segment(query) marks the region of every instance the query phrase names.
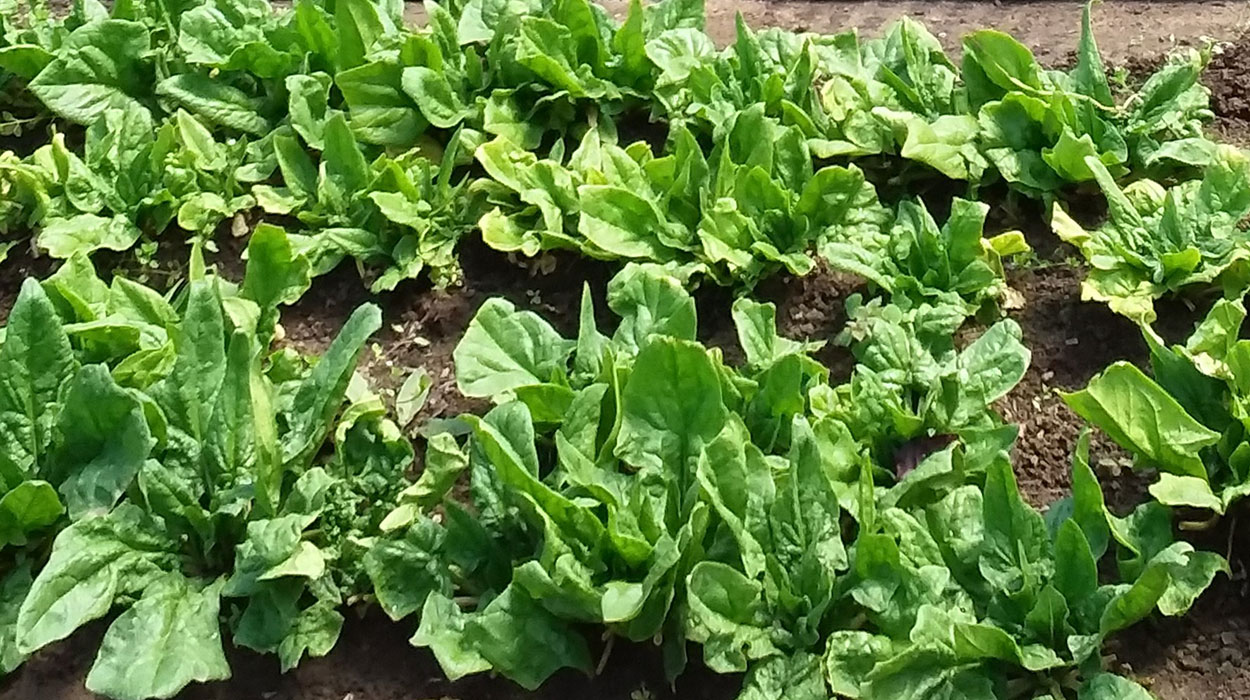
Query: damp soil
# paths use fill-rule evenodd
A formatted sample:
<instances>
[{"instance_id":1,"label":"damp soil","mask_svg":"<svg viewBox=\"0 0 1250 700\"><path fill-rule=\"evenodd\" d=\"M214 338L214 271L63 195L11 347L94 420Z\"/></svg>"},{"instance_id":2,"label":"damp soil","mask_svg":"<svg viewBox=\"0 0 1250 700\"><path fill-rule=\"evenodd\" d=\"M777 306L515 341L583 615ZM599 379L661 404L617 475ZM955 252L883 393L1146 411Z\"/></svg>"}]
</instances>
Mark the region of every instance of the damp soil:
<instances>
[{"instance_id":1,"label":"damp soil","mask_svg":"<svg viewBox=\"0 0 1250 700\"><path fill-rule=\"evenodd\" d=\"M455 389L452 351L482 300L498 295L542 315L567 337L575 333L583 283L592 291L601 328L610 331L613 321L603 294L614 267L565 254L524 261L501 255L467 239L461 249L463 284L435 290L426 282L408 282L386 295L373 296L350 264L316 281L315 291L282 313L284 341L307 351L324 350L353 309L366 301L381 304L386 322L361 366L376 384L392 395L411 368L423 367L434 381L428 401L409 428L483 407ZM309 660L289 674L280 674L275 659L231 649L232 680L192 687L177 697L183 700L475 700L534 699L641 700L666 698L729 700L736 696L741 679L712 673L695 662L674 688L665 681L657 647L616 643L596 678L562 672L537 692L527 692L502 679L478 677L448 683L429 653L407 645L412 625L392 622L375 613L350 614L341 639L329 657ZM1059 394L1078 389L1115 360L1146 365L1146 347L1135 327L1100 304L1081 301L1079 284L1085 274L1072 249L1049 233L1035 205L1005 199L994 207L990 220L997 229L1022 228L1037 254L1034 260L1008 271L1009 282L1025 302L1008 314L1020 324L1033 361L1021 384L997 405L1004 418L1021 426L1013 459L1022 492L1040 508L1069 493L1069 457L1083 426ZM1120 635L1109 647L1111 665L1145 683L1161 700L1250 700L1250 610L1241 543L1250 542L1250 513L1199 537L1197 545L1232 553L1232 577L1221 578L1183 619L1152 618ZM733 9L741 9L749 23L826 32L857 26L872 35L903 13L922 17L948 48L958 51L958 36L976 27L996 26L1022 37L1044 61L1058 65L1070 61L1077 37L1080 2L788 2L708 0L710 31L722 44L732 36ZM1250 39L1241 34L1248 14L1244 3L1116 2L1096 7L1102 48L1112 63L1138 75L1157 65L1162 54L1176 45L1197 45L1207 36L1227 42L1213 59L1203 82L1211 88L1216 135L1240 143L1250 143ZM845 298L865 288L862 281L822 266L803 278L780 276L761 283L754 296L777 304L778 327L785 336L828 341L843 327ZM97 624L39 653L0 685L0 700L87 700L94 697L81 686L105 627ZM1132 470L1130 459L1103 435L1093 434L1091 460L1114 509L1125 511L1141 500L1148 478ZM728 310L733 297L725 290L709 287L696 291L702 341L723 349L730 362L740 354ZM15 248L0 268L0 322L6 317L23 279L44 277L55 268L49 260ZM101 269L123 268L146 275L156 288L173 281L185 260L185 245L161 245L154 267L138 268L124 259L103 261ZM1201 315L1203 299L1166 304L1160 315L1163 336L1179 340ZM226 238L211 259L227 277L240 278L242 240ZM817 354L835 381L849 376L853 362L844 350L830 344ZM1094 220L1101 215L1096 197L1070 201L1075 217Z\"/></svg>"}]
</instances>

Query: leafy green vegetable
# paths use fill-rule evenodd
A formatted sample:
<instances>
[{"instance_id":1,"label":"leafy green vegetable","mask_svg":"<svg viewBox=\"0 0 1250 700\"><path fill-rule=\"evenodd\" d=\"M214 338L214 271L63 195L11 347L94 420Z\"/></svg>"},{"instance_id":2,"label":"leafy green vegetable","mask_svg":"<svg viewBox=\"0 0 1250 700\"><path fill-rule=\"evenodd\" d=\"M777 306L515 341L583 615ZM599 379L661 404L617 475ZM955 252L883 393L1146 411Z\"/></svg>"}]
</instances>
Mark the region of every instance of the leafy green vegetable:
<instances>
[{"instance_id":1,"label":"leafy green vegetable","mask_svg":"<svg viewBox=\"0 0 1250 700\"><path fill-rule=\"evenodd\" d=\"M1246 359L1250 343L1238 339L1245 312L1241 300L1219 300L1184 345L1169 346L1147 325L1142 332L1151 350L1153 378L1127 363L1116 363L1092 379L1086 388L1063 396L1065 401L1084 419L1101 430L1134 455L1139 466L1159 469L1159 479L1149 488L1152 495L1163 505L1208 510L1220 515L1250 491L1244 466L1245 452L1241 447L1244 428L1240 408L1248 388Z\"/></svg>"},{"instance_id":2,"label":"leafy green vegetable","mask_svg":"<svg viewBox=\"0 0 1250 700\"><path fill-rule=\"evenodd\" d=\"M1110 220L1094 231L1086 231L1056 204L1051 221L1057 235L1076 246L1090 265L1090 273L1082 285L1082 298L1106 302L1113 310L1143 324L1155 321L1154 299L1200 285L1219 284L1230 291L1242 291L1249 283L1246 261L1250 247L1243 220L1250 212L1250 184L1247 180L1248 164L1244 153L1222 146L1200 180L1190 180L1166 189L1152 180L1140 180L1121 190L1104 166L1091 160L1089 165L1108 199Z\"/></svg>"},{"instance_id":3,"label":"leafy green vegetable","mask_svg":"<svg viewBox=\"0 0 1250 700\"><path fill-rule=\"evenodd\" d=\"M196 277L174 301L118 276L107 286L79 254L42 285L28 280L9 318L0 352L6 437L0 496L0 555L11 573L0 587L0 648L6 673L31 653L118 608L87 680L88 689L119 699L173 696L189 683L230 677L220 634L225 623L237 644L277 653L284 668L294 667L304 654L328 654L344 621L338 607L369 592L365 539L379 531L386 503L399 496L413 452L375 395L348 387L362 348L381 322L376 307L359 308L319 361L279 365L268 353L279 305L307 285L308 260L292 253L287 236L275 228L252 238L247 277L239 288L213 275ZM46 538L52 538L50 557L39 556Z\"/></svg>"}]
</instances>

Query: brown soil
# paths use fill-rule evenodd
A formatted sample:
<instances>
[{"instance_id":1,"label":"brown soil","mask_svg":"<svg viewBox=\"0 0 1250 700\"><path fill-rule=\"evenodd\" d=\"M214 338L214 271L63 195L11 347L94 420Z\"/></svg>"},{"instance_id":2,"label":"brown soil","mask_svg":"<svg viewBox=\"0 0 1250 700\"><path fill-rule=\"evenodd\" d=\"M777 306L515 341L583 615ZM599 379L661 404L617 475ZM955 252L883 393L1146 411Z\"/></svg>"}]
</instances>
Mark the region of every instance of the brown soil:
<instances>
[{"instance_id":1,"label":"brown soil","mask_svg":"<svg viewBox=\"0 0 1250 700\"><path fill-rule=\"evenodd\" d=\"M1203 78L1204 82L1211 90L1211 104L1216 116L1214 131L1224 139L1243 145L1250 143L1250 77L1244 67L1250 62L1250 36L1242 35L1213 58Z\"/></svg>"}]
</instances>

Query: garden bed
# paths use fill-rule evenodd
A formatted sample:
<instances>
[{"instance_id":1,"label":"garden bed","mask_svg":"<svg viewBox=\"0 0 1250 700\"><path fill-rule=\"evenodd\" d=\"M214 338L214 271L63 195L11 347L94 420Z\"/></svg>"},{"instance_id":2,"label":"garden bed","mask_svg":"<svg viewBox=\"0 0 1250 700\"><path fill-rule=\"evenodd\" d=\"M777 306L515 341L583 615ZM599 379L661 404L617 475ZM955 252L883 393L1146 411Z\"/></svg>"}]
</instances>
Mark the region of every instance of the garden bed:
<instances>
[{"instance_id":1,"label":"garden bed","mask_svg":"<svg viewBox=\"0 0 1250 700\"><path fill-rule=\"evenodd\" d=\"M383 306L383 327L361 364L377 385L394 393L403 379L402 368L424 367L435 382L419 419L453 416L484 407L483 401L464 398L455 388L452 352L482 301L501 295L520 307L538 312L566 337L575 337L583 283L588 283L607 324L603 293L614 266L560 253L520 261L467 239L460 249L464 283L446 290L433 290L426 280L404 282L390 294L371 296L350 264L314 282L313 290L281 316L286 342L304 351L323 351L355 307L371 299ZM389 621L377 612L350 616L335 651L282 676L274 659L232 649L233 680L189 687L180 699L385 700L446 697L467 700L538 698L730 700L737 693L739 678L711 673L695 663L672 690L664 680L658 648L618 643L595 679L566 670L531 694L506 681L479 676L455 683L447 682L430 652L406 644L414 625ZM1055 393L1078 390L1115 360L1146 366L1148 351L1135 326L1100 303L1081 302L1079 284L1084 275L1073 248L1059 241L1043 223L1041 205L1027 201L1023 210L990 219L1002 228L1021 227L1038 258L1008 271L1008 282L1023 298L1023 306L1009 313L1020 325L1033 360L1022 382L997 405L1005 420L1021 425L1013 461L1023 495L1039 508L1069 493L1071 451L1084 424ZM1245 536L1234 517L1224 529L1204 535L1203 543L1222 551L1222 541L1241 543L1231 548L1232 578L1221 577L1184 618L1152 618L1119 635L1109 648L1116 656L1111 668L1129 673L1163 700L1249 698L1250 603L1245 597ZM951 48L968 29L989 25L1016 34L1045 64L1070 65L1077 36L1077 4L1054 2L1007 4L964 2L916 3L724 3L708 1L709 35L723 43L732 35L732 9L740 7L750 24L827 32L854 25L871 34L902 11L916 14ZM1174 43L1191 44L1243 22L1244 7L1236 3L1111 3L1097 7L1101 47L1111 63L1135 70L1151 65ZM779 334L793 338L828 340L843 327L845 299L864 285L858 279L822 266L804 278L779 276L763 282L754 296L776 304ZM0 686L0 700L81 700L93 696L81 686L105 628L96 624L36 654ZM1213 91L1214 133L1236 143L1250 138L1250 40L1237 40L1216 57L1203 80ZM1131 505L1145 492L1126 455L1106 439L1095 438L1092 461L1113 508ZM736 353L729 292L706 283L696 292L702 341ZM15 249L0 267L0 322L6 317L24 277L44 278L54 266ZM1205 311L1177 303L1160 307L1160 328L1182 339ZM847 350L831 345L816 355L835 377L848 377L854 363ZM210 261L219 263L227 277L242 277L239 241L228 241ZM158 259L184 260L185 249L171 245Z\"/></svg>"}]
</instances>

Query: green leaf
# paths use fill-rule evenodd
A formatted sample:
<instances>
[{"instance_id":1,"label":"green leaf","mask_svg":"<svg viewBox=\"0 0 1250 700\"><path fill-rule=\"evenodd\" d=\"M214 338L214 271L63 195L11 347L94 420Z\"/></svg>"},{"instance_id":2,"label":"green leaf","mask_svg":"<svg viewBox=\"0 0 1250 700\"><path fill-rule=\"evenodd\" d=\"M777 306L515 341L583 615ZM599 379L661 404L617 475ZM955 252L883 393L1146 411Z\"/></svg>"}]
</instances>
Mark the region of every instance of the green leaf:
<instances>
[{"instance_id":1,"label":"green leaf","mask_svg":"<svg viewBox=\"0 0 1250 700\"><path fill-rule=\"evenodd\" d=\"M405 148L411 147L429 125L409 95L405 93L402 66L393 60L379 60L337 73L334 80L345 98L351 118L350 124L352 132L361 142Z\"/></svg>"},{"instance_id":2,"label":"green leaf","mask_svg":"<svg viewBox=\"0 0 1250 700\"><path fill-rule=\"evenodd\" d=\"M285 673L295 668L306 653L309 657L322 657L330 653L337 642L345 619L338 611L334 602L323 600L319 600L298 613L291 628L280 642L277 648L281 671Z\"/></svg>"},{"instance_id":3,"label":"green leaf","mask_svg":"<svg viewBox=\"0 0 1250 700\"><path fill-rule=\"evenodd\" d=\"M1225 508L1225 502L1212 491L1212 487L1206 479L1192 476L1180 476L1168 473L1160 473L1158 481L1149 486L1149 492L1156 500L1165 505L1175 507L1187 507L1210 510L1223 515Z\"/></svg>"},{"instance_id":4,"label":"green leaf","mask_svg":"<svg viewBox=\"0 0 1250 700\"><path fill-rule=\"evenodd\" d=\"M1004 320L992 326L959 354L958 363L962 400L969 415L975 415L1008 393L1020 380L1027 370L1031 353L1021 342L1021 329L1013 320Z\"/></svg>"},{"instance_id":5,"label":"green leaf","mask_svg":"<svg viewBox=\"0 0 1250 700\"><path fill-rule=\"evenodd\" d=\"M1091 15L1092 3L1088 3L1083 7L1081 36L1078 48L1078 62L1071 75L1076 91L1081 94L1092 98L1102 105L1109 106L1115 105L1107 79L1107 74L1100 55L1092 28Z\"/></svg>"},{"instance_id":6,"label":"green leaf","mask_svg":"<svg viewBox=\"0 0 1250 700\"><path fill-rule=\"evenodd\" d=\"M450 433L438 433L429 438L423 469L417 481L403 491L400 498L406 501L410 499L422 508L432 508L442 502L458 478L469 467L469 458Z\"/></svg>"},{"instance_id":7,"label":"green leaf","mask_svg":"<svg viewBox=\"0 0 1250 700\"><path fill-rule=\"evenodd\" d=\"M147 29L140 23L121 20L107 20L85 24L68 35L52 60L30 83L30 90L43 104L63 118L84 125L92 123L110 109L123 110L140 105L139 100L151 90L151 69L146 63L150 42Z\"/></svg>"},{"instance_id":8,"label":"green leaf","mask_svg":"<svg viewBox=\"0 0 1250 700\"><path fill-rule=\"evenodd\" d=\"M1195 420L1165 391L1133 365L1119 361L1091 380L1086 388L1077 392L1061 394L1064 400L1076 413L1108 434L1117 444L1142 456L1161 469L1177 474L1206 478L1206 472L1199 454L1201 449L1215 443L1220 436Z\"/></svg>"},{"instance_id":9,"label":"green leaf","mask_svg":"<svg viewBox=\"0 0 1250 700\"><path fill-rule=\"evenodd\" d=\"M356 309L341 329L339 334L307 377L303 379L295 390L293 398L293 411L288 418L288 430L282 437L282 460L288 465L307 465L321 448L335 414L339 411L349 382L367 341L382 325L380 308L372 304L365 304Z\"/></svg>"},{"instance_id":10,"label":"green leaf","mask_svg":"<svg viewBox=\"0 0 1250 700\"><path fill-rule=\"evenodd\" d=\"M1211 552L1193 551L1189 543L1177 543L1155 557L1160 564L1170 564L1170 584L1158 602L1158 610L1165 615L1174 616L1185 614L1199 595L1209 587L1218 573L1229 574L1228 563L1219 555ZM1180 554L1175 556L1170 553Z\"/></svg>"},{"instance_id":11,"label":"green leaf","mask_svg":"<svg viewBox=\"0 0 1250 700\"><path fill-rule=\"evenodd\" d=\"M368 164L344 115L337 112L327 120L325 131L326 146L322 154L323 179L320 187L333 191L333 197L347 200L368 187L370 177Z\"/></svg>"},{"instance_id":12,"label":"green leaf","mask_svg":"<svg viewBox=\"0 0 1250 700\"><path fill-rule=\"evenodd\" d=\"M1153 700L1153 696L1145 689L1133 681L1111 673L1097 673L1090 678L1078 689L1077 700Z\"/></svg>"},{"instance_id":13,"label":"green leaf","mask_svg":"<svg viewBox=\"0 0 1250 700\"><path fill-rule=\"evenodd\" d=\"M739 700L826 700L829 696L825 686L821 665L821 657L811 653L798 652L789 657L778 655L753 665L744 680L742 692L738 696Z\"/></svg>"},{"instance_id":14,"label":"green leaf","mask_svg":"<svg viewBox=\"0 0 1250 700\"><path fill-rule=\"evenodd\" d=\"M608 283L608 306L622 319L613 338L613 345L635 354L652 334L685 340L694 340L697 326L696 312L694 300L677 279L652 266L642 266L630 263Z\"/></svg>"},{"instance_id":15,"label":"green leaf","mask_svg":"<svg viewBox=\"0 0 1250 700\"><path fill-rule=\"evenodd\" d=\"M581 204L581 215L577 231L601 250L622 258L663 262L673 258L673 250L661 240L660 236L669 225L653 202L632 191L612 185L584 185L577 189Z\"/></svg>"},{"instance_id":16,"label":"green leaf","mask_svg":"<svg viewBox=\"0 0 1250 700\"><path fill-rule=\"evenodd\" d=\"M69 383L65 392L65 402L57 421L58 437L53 454L54 471L63 482L60 486L70 517L77 520L87 515L107 512L127 489L157 442L150 432L143 403L127 390L118 386L105 365L90 365L83 368Z\"/></svg>"},{"instance_id":17,"label":"green leaf","mask_svg":"<svg viewBox=\"0 0 1250 700\"><path fill-rule=\"evenodd\" d=\"M161 570L177 568L177 543L170 541L154 522L136 506L124 503L107 516L82 520L72 525L57 536L48 561L37 577L19 612L17 626L17 649L23 653L30 653L52 642L65 638L82 625L107 613L118 595L137 593L159 577Z\"/></svg>"},{"instance_id":18,"label":"green leaf","mask_svg":"<svg viewBox=\"0 0 1250 700\"><path fill-rule=\"evenodd\" d=\"M623 415L616 453L625 463L661 474L693 474L700 451L724 428L728 413L722 400L720 380L716 369L703 347L693 342L657 336L640 351L622 395L621 411Z\"/></svg>"},{"instance_id":19,"label":"green leaf","mask_svg":"<svg viewBox=\"0 0 1250 700\"><path fill-rule=\"evenodd\" d=\"M121 700L142 700L155 697L172 697L190 683L228 679L231 675L221 642L219 612L221 581L201 588L176 572L160 578L147 587L140 599L113 622L101 642L99 654L86 679L87 690Z\"/></svg>"},{"instance_id":20,"label":"green leaf","mask_svg":"<svg viewBox=\"0 0 1250 700\"><path fill-rule=\"evenodd\" d=\"M29 535L56 522L65 510L60 501L53 486L46 481L23 481L0 497L0 549L10 545L22 546L27 544Z\"/></svg>"},{"instance_id":21,"label":"green leaf","mask_svg":"<svg viewBox=\"0 0 1250 700\"><path fill-rule=\"evenodd\" d=\"M77 362L56 310L43 288L36 280L26 279L9 314L3 343L0 347L0 441L5 446L0 451L0 484L7 490L35 475L51 440L52 427L57 411L59 389L77 369Z\"/></svg>"},{"instance_id":22,"label":"green leaf","mask_svg":"<svg viewBox=\"0 0 1250 700\"><path fill-rule=\"evenodd\" d=\"M985 550L980 561L980 572L992 586L1007 593L1021 592L1040 577L1041 567L1050 553L1050 544L1041 515L1021 499L1014 475L1008 462L1001 460L994 463L987 470L983 506L985 533Z\"/></svg>"},{"instance_id":23,"label":"green leaf","mask_svg":"<svg viewBox=\"0 0 1250 700\"><path fill-rule=\"evenodd\" d=\"M541 317L529 311L518 312L510 302L500 298L491 298L480 307L453 353L458 388L468 397L495 397L523 386L546 383L563 373L575 343L564 339Z\"/></svg>"},{"instance_id":24,"label":"green leaf","mask_svg":"<svg viewBox=\"0 0 1250 700\"><path fill-rule=\"evenodd\" d=\"M102 249L122 251L132 248L141 235L140 229L126 217L121 214L108 218L92 214L81 214L68 218L50 219L47 225L38 233L37 244L55 258L67 259L79 253L90 253Z\"/></svg>"},{"instance_id":25,"label":"green leaf","mask_svg":"<svg viewBox=\"0 0 1250 700\"><path fill-rule=\"evenodd\" d=\"M396 28L388 15L380 11L380 5L368 0L344 0L334 4L334 18L338 26L338 53L336 57L340 70L352 68L361 64L379 41L396 32Z\"/></svg>"},{"instance_id":26,"label":"green leaf","mask_svg":"<svg viewBox=\"0 0 1250 700\"><path fill-rule=\"evenodd\" d=\"M450 598L439 592L432 592L426 599L420 618L420 626L410 641L416 647L427 647L431 650L448 680L455 681L464 676L489 670L493 665L479 653L465 634L465 625L469 618Z\"/></svg>"},{"instance_id":27,"label":"green leaf","mask_svg":"<svg viewBox=\"0 0 1250 700\"><path fill-rule=\"evenodd\" d=\"M861 697L860 688L875 665L889 657L892 652L893 644L888 637L876 635L864 631L838 630L830 634L827 641L824 662L825 675L830 688L834 693L853 698Z\"/></svg>"},{"instance_id":28,"label":"green leaf","mask_svg":"<svg viewBox=\"0 0 1250 700\"><path fill-rule=\"evenodd\" d=\"M272 125L259 111L258 104L239 89L197 73L185 73L166 78L156 86L157 94L170 99L211 123L258 136L264 136L272 129Z\"/></svg>"},{"instance_id":29,"label":"green leaf","mask_svg":"<svg viewBox=\"0 0 1250 700\"><path fill-rule=\"evenodd\" d=\"M593 665L584 639L563 621L551 614L516 586L509 586L479 612L469 617L464 624L464 641L488 661L493 669L528 690L534 690L559 669L567 667L589 672Z\"/></svg>"},{"instance_id":30,"label":"green leaf","mask_svg":"<svg viewBox=\"0 0 1250 700\"><path fill-rule=\"evenodd\" d=\"M426 402L433 384L433 380L424 368L418 367L410 372L397 393L395 401L396 418L398 423L401 427L407 427L424 406Z\"/></svg>"},{"instance_id":31,"label":"green leaf","mask_svg":"<svg viewBox=\"0 0 1250 700\"><path fill-rule=\"evenodd\" d=\"M332 79L324 73L314 73L310 75L290 75L285 78L285 85L289 94L288 107L292 128L302 137L309 147L319 150L324 149L324 133L325 123L328 117L328 106Z\"/></svg>"},{"instance_id":32,"label":"green leaf","mask_svg":"<svg viewBox=\"0 0 1250 700\"><path fill-rule=\"evenodd\" d=\"M740 344L746 356L748 364L753 367L765 367L783 356L804 350L815 349L814 345L806 345L777 335L775 315L775 306L771 303L760 303L743 297L736 300L732 307L732 315Z\"/></svg>"},{"instance_id":33,"label":"green leaf","mask_svg":"<svg viewBox=\"0 0 1250 700\"><path fill-rule=\"evenodd\" d=\"M463 121L470 113L443 74L424 66L404 67L402 81L403 89L416 103L425 119L433 126L445 129L453 128Z\"/></svg>"},{"instance_id":34,"label":"green leaf","mask_svg":"<svg viewBox=\"0 0 1250 700\"><path fill-rule=\"evenodd\" d=\"M1111 599L1103 611L1099 623L1099 633L1105 636L1128 627L1148 616L1170 585L1170 575L1166 564L1157 563L1153 565L1148 565L1144 572L1129 586Z\"/></svg>"},{"instance_id":35,"label":"green leaf","mask_svg":"<svg viewBox=\"0 0 1250 700\"><path fill-rule=\"evenodd\" d=\"M30 562L21 562L6 573L0 583L0 679L14 670L25 660L27 655L19 650L16 643L17 621L21 604L27 596L33 581Z\"/></svg>"},{"instance_id":36,"label":"green leaf","mask_svg":"<svg viewBox=\"0 0 1250 700\"><path fill-rule=\"evenodd\" d=\"M177 354L174 367L168 378L152 391L170 423L195 442L208 437L209 423L226 370L225 320L220 299L215 286L206 280L191 281L183 317L173 336Z\"/></svg>"},{"instance_id":37,"label":"green leaf","mask_svg":"<svg viewBox=\"0 0 1250 700\"><path fill-rule=\"evenodd\" d=\"M704 560L695 565L688 577L689 612L686 622L688 639L703 645L704 661L714 672L730 673L746 671L749 661L764 658L779 653L772 641L768 618L763 605L762 586L726 564Z\"/></svg>"},{"instance_id":38,"label":"green leaf","mask_svg":"<svg viewBox=\"0 0 1250 700\"><path fill-rule=\"evenodd\" d=\"M1076 604L1094 594L1098 586L1097 563L1085 534L1075 520L1069 519L1061 526L1054 545L1055 568L1054 586L1066 599Z\"/></svg>"},{"instance_id":39,"label":"green leaf","mask_svg":"<svg viewBox=\"0 0 1250 700\"><path fill-rule=\"evenodd\" d=\"M267 224L260 224L255 228L248 243L247 254L247 265L241 292L242 297L255 301L261 311L261 317L257 325L257 335L262 347L267 347L279 317L278 305L295 303L311 286L310 266L306 257L295 253L285 229Z\"/></svg>"},{"instance_id":40,"label":"green leaf","mask_svg":"<svg viewBox=\"0 0 1250 700\"><path fill-rule=\"evenodd\" d=\"M453 589L450 572L441 555L444 533L441 527L427 518L419 518L408 530L402 540L379 540L369 551L364 560L365 569L373 585L379 603L390 619L399 620L422 609L431 594L451 595Z\"/></svg>"}]
</instances>

